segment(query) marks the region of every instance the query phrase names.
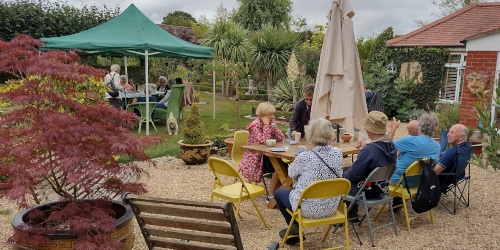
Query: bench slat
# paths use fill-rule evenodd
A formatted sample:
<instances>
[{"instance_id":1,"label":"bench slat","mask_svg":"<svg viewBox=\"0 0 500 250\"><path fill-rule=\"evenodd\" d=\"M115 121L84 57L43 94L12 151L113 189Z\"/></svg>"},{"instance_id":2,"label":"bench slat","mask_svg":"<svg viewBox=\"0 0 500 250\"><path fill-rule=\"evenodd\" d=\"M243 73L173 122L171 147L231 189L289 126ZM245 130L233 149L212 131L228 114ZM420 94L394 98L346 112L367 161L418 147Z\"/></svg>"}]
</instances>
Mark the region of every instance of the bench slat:
<instances>
[{"instance_id":1,"label":"bench slat","mask_svg":"<svg viewBox=\"0 0 500 250\"><path fill-rule=\"evenodd\" d=\"M221 203L202 202L198 201L192 201L180 200L161 198L146 196L130 194L127 194L127 199L131 200L134 203L138 201L144 201L153 203L157 203L170 204L184 206L201 207L219 209L221 208L223 204Z\"/></svg>"},{"instance_id":2,"label":"bench slat","mask_svg":"<svg viewBox=\"0 0 500 250\"><path fill-rule=\"evenodd\" d=\"M154 204L149 202L145 202L135 201L134 203L139 209L140 213L148 213L166 215L182 217L189 218L202 219L220 221L226 221L226 218L224 214L222 214L220 208L216 210L213 209L209 210L205 208L190 207L186 207L180 208L178 206L167 204Z\"/></svg>"},{"instance_id":3,"label":"bench slat","mask_svg":"<svg viewBox=\"0 0 500 250\"><path fill-rule=\"evenodd\" d=\"M166 238L181 239L192 241L224 245L234 246L234 237L229 234L223 235L225 234L218 234L196 231L192 231L180 230L172 228L162 228L154 226L145 226L151 236Z\"/></svg>"},{"instance_id":4,"label":"bench slat","mask_svg":"<svg viewBox=\"0 0 500 250\"><path fill-rule=\"evenodd\" d=\"M160 217L158 216L141 214L140 218L141 217L144 221L147 224L159 226L179 228L183 229L196 230L208 232L218 233L225 234L230 234L232 233L231 229L231 225L228 223L221 223L210 221L205 221L180 219L164 217Z\"/></svg>"}]
</instances>

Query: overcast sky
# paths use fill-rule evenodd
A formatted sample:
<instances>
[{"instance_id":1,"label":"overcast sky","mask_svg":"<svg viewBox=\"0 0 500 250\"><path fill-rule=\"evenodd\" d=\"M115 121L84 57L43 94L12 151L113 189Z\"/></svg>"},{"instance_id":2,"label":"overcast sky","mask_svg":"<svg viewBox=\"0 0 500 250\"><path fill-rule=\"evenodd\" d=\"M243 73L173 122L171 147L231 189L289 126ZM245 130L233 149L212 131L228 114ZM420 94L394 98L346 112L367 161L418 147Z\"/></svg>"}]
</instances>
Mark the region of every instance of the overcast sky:
<instances>
[{"instance_id":1,"label":"overcast sky","mask_svg":"<svg viewBox=\"0 0 500 250\"><path fill-rule=\"evenodd\" d=\"M379 34L389 26L393 27L395 33L401 35L412 31L418 28L414 20L421 20L430 23L438 18L431 13L439 13L439 9L431 3L433 0L350 0L356 15L353 17L354 29L356 37L373 37ZM216 9L221 3L229 9L237 8L238 5L236 0L187 0L183 1L175 0L66 0L69 4L79 7L84 4L101 6L105 4L109 7L113 7L119 5L122 11L126 9L129 5L133 3L147 16L155 23L161 23L162 19L167 13L179 10L189 13L196 18L203 15L212 20ZM292 15L294 18L298 16L306 18L309 27L313 27L317 24L325 24L327 12L331 5L332 0L293 0L293 11Z\"/></svg>"}]
</instances>

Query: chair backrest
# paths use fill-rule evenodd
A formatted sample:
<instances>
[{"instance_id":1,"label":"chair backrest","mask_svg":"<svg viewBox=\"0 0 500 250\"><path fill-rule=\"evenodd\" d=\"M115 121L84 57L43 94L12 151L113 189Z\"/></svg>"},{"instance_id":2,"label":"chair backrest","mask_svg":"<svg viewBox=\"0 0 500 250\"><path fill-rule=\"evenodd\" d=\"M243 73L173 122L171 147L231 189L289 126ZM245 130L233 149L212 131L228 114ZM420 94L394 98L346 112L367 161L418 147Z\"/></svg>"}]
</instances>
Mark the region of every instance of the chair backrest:
<instances>
[{"instance_id":1,"label":"chair backrest","mask_svg":"<svg viewBox=\"0 0 500 250\"><path fill-rule=\"evenodd\" d=\"M333 179L329 179L316 181L307 186L303 191L301 196L299 200L299 205L303 199L313 199L326 198L333 197L341 195L343 196L342 201L343 201L349 192L351 185L350 181L344 178L337 178Z\"/></svg>"},{"instance_id":2,"label":"chair backrest","mask_svg":"<svg viewBox=\"0 0 500 250\"><path fill-rule=\"evenodd\" d=\"M406 169L405 173L406 177L415 176L419 175L422 173L423 169L419 161L415 161ZM402 175L396 186L400 185L404 179L404 175L403 177ZM425 158L422 160L427 161L431 161L431 159L429 158Z\"/></svg>"},{"instance_id":3,"label":"chair backrest","mask_svg":"<svg viewBox=\"0 0 500 250\"><path fill-rule=\"evenodd\" d=\"M241 181L241 178L236 169L228 162L222 159L217 158L213 157L208 158L208 163L211 169L215 176L222 175L230 177L234 177L238 178L239 181Z\"/></svg>"},{"instance_id":4,"label":"chair backrest","mask_svg":"<svg viewBox=\"0 0 500 250\"><path fill-rule=\"evenodd\" d=\"M172 112L175 118L179 120L180 108L181 99L182 99L184 93L184 89L185 85L183 84L176 84L171 87L170 94L170 96L168 100L167 109L167 116Z\"/></svg>"},{"instance_id":5,"label":"chair backrest","mask_svg":"<svg viewBox=\"0 0 500 250\"><path fill-rule=\"evenodd\" d=\"M440 148L440 152L443 153L445 151L448 144L448 139L447 137L448 131L445 130L444 127L441 129L440 138L440 142L439 140Z\"/></svg>"},{"instance_id":6,"label":"chair backrest","mask_svg":"<svg viewBox=\"0 0 500 250\"><path fill-rule=\"evenodd\" d=\"M135 105L133 107L138 109L141 115L141 118L149 117L145 115L146 113L146 109L147 103L145 102L139 102L131 105ZM149 116L150 118L152 113L153 113L156 102L149 102ZM136 105L138 106L135 106Z\"/></svg>"},{"instance_id":7,"label":"chair backrest","mask_svg":"<svg viewBox=\"0 0 500 250\"><path fill-rule=\"evenodd\" d=\"M239 131L234 132L234 141L232 149L231 156L232 160L237 164L241 162L243 155L243 151L240 147L247 145L247 144L249 133L247 130L243 130Z\"/></svg>"},{"instance_id":8,"label":"chair backrest","mask_svg":"<svg viewBox=\"0 0 500 250\"><path fill-rule=\"evenodd\" d=\"M387 165L389 166L384 166L375 168L369 175L366 179L363 184L360 188L358 192L358 194L362 192L368 182L376 182L389 180L390 178L393 174L395 170L395 165Z\"/></svg>"}]
</instances>

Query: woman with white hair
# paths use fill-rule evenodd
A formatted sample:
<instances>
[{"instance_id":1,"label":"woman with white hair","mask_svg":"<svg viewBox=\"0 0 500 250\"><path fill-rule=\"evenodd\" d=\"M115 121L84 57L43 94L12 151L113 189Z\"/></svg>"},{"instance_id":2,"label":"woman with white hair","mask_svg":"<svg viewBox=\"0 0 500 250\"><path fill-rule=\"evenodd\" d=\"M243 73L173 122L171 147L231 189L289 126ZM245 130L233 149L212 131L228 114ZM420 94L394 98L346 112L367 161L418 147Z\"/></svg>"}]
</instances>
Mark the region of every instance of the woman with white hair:
<instances>
[{"instance_id":1,"label":"woman with white hair","mask_svg":"<svg viewBox=\"0 0 500 250\"><path fill-rule=\"evenodd\" d=\"M320 118L309 122L309 126L305 130L307 141L315 147L312 150L303 152L298 155L288 169L288 174L293 180L293 190L285 189L278 189L274 195L276 202L288 226L292 217L285 209L295 210L299 199L304 189L313 182L320 180L339 178L343 175L343 158L340 149L331 147L335 133L329 120ZM332 198L304 200L301 206L303 218L323 218L332 216L337 209L341 196ZM290 235L299 235L299 224L295 221L290 231ZM301 240L297 237L287 240L286 244L295 244ZM280 237L283 238L287 230L287 226L279 232Z\"/></svg>"},{"instance_id":2,"label":"woman with white hair","mask_svg":"<svg viewBox=\"0 0 500 250\"><path fill-rule=\"evenodd\" d=\"M111 82L111 79L113 81L115 88L119 91L121 91L125 88L121 85L120 70L120 66L117 64L113 64L110 68L111 72L107 74L106 75L104 79L103 85L106 85ZM120 109L122 108L122 103L121 98L120 96L114 97L110 96L106 91L105 96L113 108Z\"/></svg>"}]
</instances>

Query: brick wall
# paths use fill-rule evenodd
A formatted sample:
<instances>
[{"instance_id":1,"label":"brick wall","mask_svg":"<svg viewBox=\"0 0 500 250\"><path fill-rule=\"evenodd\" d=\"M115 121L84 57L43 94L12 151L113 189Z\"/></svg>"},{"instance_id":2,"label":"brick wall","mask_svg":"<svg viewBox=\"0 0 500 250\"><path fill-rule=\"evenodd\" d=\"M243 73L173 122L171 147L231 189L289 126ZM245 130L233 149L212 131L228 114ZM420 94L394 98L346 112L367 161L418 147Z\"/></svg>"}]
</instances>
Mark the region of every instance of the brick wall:
<instances>
[{"instance_id":1,"label":"brick wall","mask_svg":"<svg viewBox=\"0 0 500 250\"><path fill-rule=\"evenodd\" d=\"M474 104L478 99L474 93L473 95L467 87L467 82L465 77L471 73L477 73L487 75L490 77L490 84L485 88L489 90L492 86L495 75L496 66L497 62L497 51L470 51L467 53L466 66L464 77L464 84L462 84L461 106L460 111L460 123L466 126L476 128L478 125L479 120L477 116L477 112L475 111Z\"/></svg>"}]
</instances>

